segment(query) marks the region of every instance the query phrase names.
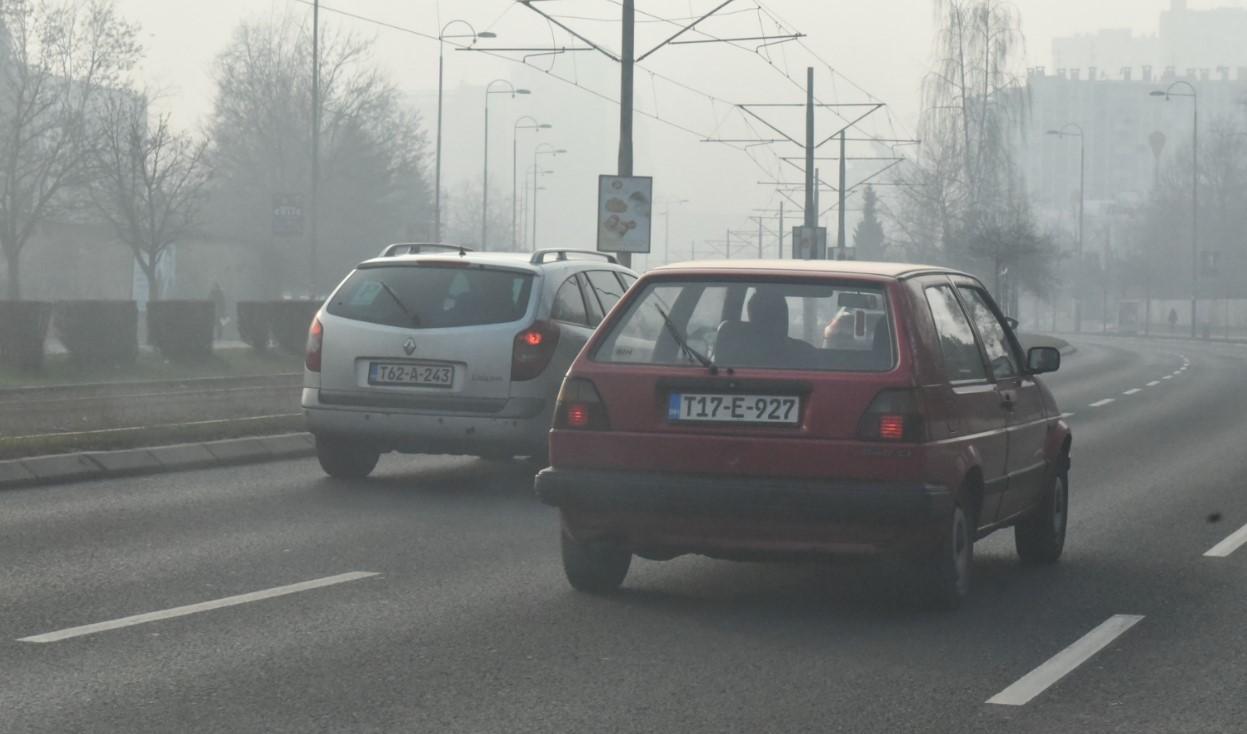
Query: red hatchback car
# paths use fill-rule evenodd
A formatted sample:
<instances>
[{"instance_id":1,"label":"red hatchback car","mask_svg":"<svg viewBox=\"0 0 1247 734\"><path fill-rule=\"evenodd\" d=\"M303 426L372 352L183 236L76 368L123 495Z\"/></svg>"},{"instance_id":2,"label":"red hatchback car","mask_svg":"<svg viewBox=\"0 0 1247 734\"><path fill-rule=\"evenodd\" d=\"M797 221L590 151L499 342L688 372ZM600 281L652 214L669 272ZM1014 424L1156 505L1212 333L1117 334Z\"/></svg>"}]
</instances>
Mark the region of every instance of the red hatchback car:
<instances>
[{"instance_id":1,"label":"red hatchback car","mask_svg":"<svg viewBox=\"0 0 1247 734\"><path fill-rule=\"evenodd\" d=\"M550 466L535 478L538 497L561 510L563 563L571 586L601 593L621 585L633 555L662 560L689 553L739 560L791 559L849 554L903 554L918 563L924 593L939 606L956 607L969 591L974 541L997 529L1014 527L1018 553L1024 562L1054 563L1063 550L1067 518L1071 434L1040 374L1060 368L1060 352L1043 346L1023 351L1007 320L978 279L949 269L890 263L803 261L724 261L668 266L651 271L629 290L574 362L562 387L550 439ZM855 338L827 340L829 324L854 323Z\"/></svg>"}]
</instances>

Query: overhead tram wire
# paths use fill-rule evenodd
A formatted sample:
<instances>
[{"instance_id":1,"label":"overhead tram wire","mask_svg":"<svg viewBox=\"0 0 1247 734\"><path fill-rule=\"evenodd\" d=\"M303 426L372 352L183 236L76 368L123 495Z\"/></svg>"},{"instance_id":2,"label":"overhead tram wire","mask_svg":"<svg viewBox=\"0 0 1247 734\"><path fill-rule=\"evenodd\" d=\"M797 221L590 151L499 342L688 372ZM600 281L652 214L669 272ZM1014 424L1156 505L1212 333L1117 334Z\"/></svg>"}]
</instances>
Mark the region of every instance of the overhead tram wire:
<instances>
[{"instance_id":1,"label":"overhead tram wire","mask_svg":"<svg viewBox=\"0 0 1247 734\"><path fill-rule=\"evenodd\" d=\"M617 105L618 100L549 70L543 70L525 61L483 49L473 49L474 52L530 68L558 81L581 90L604 101ZM434 41L438 40L436 36L415 29L357 13L322 5L322 10L362 22ZM711 104L720 103L737 112L752 130L752 125L740 111L737 104L660 73L638 65L654 78L660 79L693 94L706 98ZM637 107L636 113L672 128L701 139L709 137L685 125ZM751 149L756 146L722 143L730 148L744 153L755 166L769 176L772 172L756 158ZM730 41L721 41L727 44L746 51L763 60L782 77L795 84L797 83L755 50ZM825 66L833 74L843 76L809 48L801 39L797 38L799 45ZM781 29L787 25L759 4L745 11L760 9L768 13ZM638 14L649 16L655 20L672 24L677 22L638 10ZM846 77L846 81L872 99L878 99ZM715 121L715 129L720 128L731 116L730 112L721 119ZM692 30L711 39L715 37L698 29ZM508 11L504 11L488 27L492 27ZM292 0L301 4L310 5L312 0ZM459 48L467 46L451 41L450 45ZM618 5L618 0L606 0ZM779 166L778 155L773 154Z\"/></svg>"},{"instance_id":2,"label":"overhead tram wire","mask_svg":"<svg viewBox=\"0 0 1247 734\"><path fill-rule=\"evenodd\" d=\"M550 71L544 70L522 61L503 54L482 49L473 49L473 53L479 53L515 64L524 66L605 101L618 105L619 100ZM320 4L320 10L381 27L434 41L438 40L436 35L368 16ZM706 135L685 125L646 111L637 107L634 112L702 140ZM698 89L656 73L658 77L680 86L690 92L734 106L734 104ZM444 42L457 48L469 48L466 44L457 43L448 39ZM312 0L290 0L295 3L312 6ZM736 150L744 150L740 146L733 145L727 146Z\"/></svg>"}]
</instances>

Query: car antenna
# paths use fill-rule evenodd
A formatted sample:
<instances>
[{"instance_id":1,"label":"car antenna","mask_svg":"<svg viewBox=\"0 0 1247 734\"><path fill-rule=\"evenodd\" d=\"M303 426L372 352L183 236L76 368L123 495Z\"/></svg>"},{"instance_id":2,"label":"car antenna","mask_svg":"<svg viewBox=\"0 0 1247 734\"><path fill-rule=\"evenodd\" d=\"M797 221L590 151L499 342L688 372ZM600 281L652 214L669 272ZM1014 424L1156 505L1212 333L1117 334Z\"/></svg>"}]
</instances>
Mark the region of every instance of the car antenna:
<instances>
[{"instance_id":1,"label":"car antenna","mask_svg":"<svg viewBox=\"0 0 1247 734\"><path fill-rule=\"evenodd\" d=\"M459 256L462 258L466 256L466 251L464 247L460 245L459 250Z\"/></svg>"}]
</instances>

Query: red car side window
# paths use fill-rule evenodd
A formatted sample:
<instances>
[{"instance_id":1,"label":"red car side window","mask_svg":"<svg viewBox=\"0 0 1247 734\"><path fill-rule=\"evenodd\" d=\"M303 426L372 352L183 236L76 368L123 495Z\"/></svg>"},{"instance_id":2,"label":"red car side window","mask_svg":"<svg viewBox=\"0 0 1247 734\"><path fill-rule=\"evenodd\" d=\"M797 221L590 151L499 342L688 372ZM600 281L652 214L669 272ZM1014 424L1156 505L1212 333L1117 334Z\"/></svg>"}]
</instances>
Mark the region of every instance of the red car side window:
<instances>
[{"instance_id":1,"label":"red car side window","mask_svg":"<svg viewBox=\"0 0 1247 734\"><path fill-rule=\"evenodd\" d=\"M942 285L925 288L926 298L934 320L949 381L986 380L986 371L970 323L961 307L951 286Z\"/></svg>"}]
</instances>

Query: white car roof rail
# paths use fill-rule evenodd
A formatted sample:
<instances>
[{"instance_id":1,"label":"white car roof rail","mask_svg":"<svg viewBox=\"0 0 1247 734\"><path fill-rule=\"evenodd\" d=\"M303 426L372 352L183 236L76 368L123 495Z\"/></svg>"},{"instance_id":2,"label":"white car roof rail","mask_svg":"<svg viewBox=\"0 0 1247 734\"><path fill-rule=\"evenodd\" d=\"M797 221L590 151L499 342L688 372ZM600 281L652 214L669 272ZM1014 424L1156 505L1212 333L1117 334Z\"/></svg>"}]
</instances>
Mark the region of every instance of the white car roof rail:
<instances>
[{"instance_id":1,"label":"white car roof rail","mask_svg":"<svg viewBox=\"0 0 1247 734\"><path fill-rule=\"evenodd\" d=\"M535 251L530 260L530 264L539 265L547 261L547 256L553 255L555 260L563 261L569 259L568 255L573 255L581 257L600 257L613 264L618 264L617 258L612 254L595 251L585 250L557 248L559 249L544 249Z\"/></svg>"}]
</instances>

